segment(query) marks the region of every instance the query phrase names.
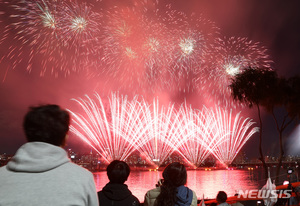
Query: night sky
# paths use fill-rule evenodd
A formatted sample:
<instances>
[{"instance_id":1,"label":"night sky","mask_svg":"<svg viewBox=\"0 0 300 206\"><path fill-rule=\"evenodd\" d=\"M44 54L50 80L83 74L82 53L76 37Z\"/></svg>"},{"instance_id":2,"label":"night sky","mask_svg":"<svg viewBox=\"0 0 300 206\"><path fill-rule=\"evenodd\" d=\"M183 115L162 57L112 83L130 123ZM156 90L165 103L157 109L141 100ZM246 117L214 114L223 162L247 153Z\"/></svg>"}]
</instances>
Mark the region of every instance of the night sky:
<instances>
[{"instance_id":1,"label":"night sky","mask_svg":"<svg viewBox=\"0 0 300 206\"><path fill-rule=\"evenodd\" d=\"M171 3L171 8L187 14L193 13L202 15L213 22L220 28L220 33L224 36L246 37L251 40L260 43L267 48L273 62L273 66L279 76L289 77L300 74L300 11L300 1L296 0L283 1L279 0L243 0L229 0L225 1L219 0L161 0L158 5L163 6ZM82 97L86 94L92 95L95 90L104 96L109 94L109 91L118 89L115 84L108 89L105 83L106 77L101 76L96 78L89 79L80 73L74 72L67 76L63 75L56 77L47 73L41 77L39 72L41 66L35 62L30 73L26 71L26 65L22 63L17 65L15 69L11 69L11 63L5 56L10 45L16 44L10 38L6 38L0 45L0 77L1 81L0 88L0 153L12 154L26 141L22 129L22 119L27 110L28 106L44 103L58 104L65 108L73 109L75 104L69 99ZM277 155L278 151L277 135L272 117L263 111L265 126L264 134L265 139L263 143L265 155ZM198 96L192 93L186 94L179 92L160 92L147 96L151 98L156 96L160 97L162 102L171 102L181 103L183 99L187 99L194 105L201 105L197 100ZM131 0L110 2L104 1L87 1L94 4L93 10L97 11L115 6L124 7L134 4ZM250 157L258 157L258 135L256 134L247 142L242 150ZM0 35L4 35L4 27L11 24L8 14L10 10L4 0L0 0L2 12L0 16L1 24ZM76 151L88 151L89 147L83 144L77 137L70 135L68 147L72 147ZM256 110L245 109L245 113L258 123ZM296 137L292 132L294 128L290 127L285 135ZM120 92L132 96L130 90L121 89ZM290 149L289 142L286 146L294 155L296 148Z\"/></svg>"}]
</instances>

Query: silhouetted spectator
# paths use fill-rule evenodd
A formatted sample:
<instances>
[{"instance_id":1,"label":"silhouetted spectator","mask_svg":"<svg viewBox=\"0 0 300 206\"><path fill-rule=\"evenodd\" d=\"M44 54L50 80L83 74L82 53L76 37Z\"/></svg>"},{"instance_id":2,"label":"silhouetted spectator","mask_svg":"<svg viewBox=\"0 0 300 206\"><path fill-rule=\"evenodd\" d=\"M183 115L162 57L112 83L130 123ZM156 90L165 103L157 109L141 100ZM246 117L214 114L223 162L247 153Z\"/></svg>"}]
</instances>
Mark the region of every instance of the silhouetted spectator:
<instances>
[{"instance_id":1,"label":"silhouetted spectator","mask_svg":"<svg viewBox=\"0 0 300 206\"><path fill-rule=\"evenodd\" d=\"M292 187L292 183L298 182L298 178L297 174L294 169L295 168L288 168L288 178L291 189L295 189L293 188ZM297 196L295 197L290 197L289 201L289 205L298 205L299 202Z\"/></svg>"},{"instance_id":2,"label":"silhouetted spectator","mask_svg":"<svg viewBox=\"0 0 300 206\"><path fill-rule=\"evenodd\" d=\"M227 204L226 202L227 198L227 194L223 191L219 191L216 198L218 205L219 206L229 206L228 202Z\"/></svg>"},{"instance_id":3,"label":"silhouetted spectator","mask_svg":"<svg viewBox=\"0 0 300 206\"><path fill-rule=\"evenodd\" d=\"M53 206L73 205L84 206L98 206L98 200L94 181L92 173L70 161L65 150L62 148L65 144L67 135L69 128L70 117L68 112L55 105L42 105L44 106L31 107L24 119L23 126L26 136L28 142L19 148L14 157L8 162L7 166L0 168L0 205L10 206L8 205Z\"/></svg>"},{"instance_id":4,"label":"silhouetted spectator","mask_svg":"<svg viewBox=\"0 0 300 206\"><path fill-rule=\"evenodd\" d=\"M145 196L144 205L145 206L188 206L192 205L193 206L197 206L197 197L194 191L185 186L187 179L187 174L186 169L184 165L177 162L175 162L168 165L164 170L162 175L164 179L163 180L161 186L160 186L148 191Z\"/></svg>"},{"instance_id":5,"label":"silhouetted spectator","mask_svg":"<svg viewBox=\"0 0 300 206\"><path fill-rule=\"evenodd\" d=\"M99 205L104 206L137 206L140 204L138 199L134 196L128 188L128 186L124 183L127 179L130 173L130 169L127 163L123 162L125 161L113 160L108 166L106 170L107 170L107 175L109 179L109 183L100 191L98 192L99 204Z\"/></svg>"}]
</instances>

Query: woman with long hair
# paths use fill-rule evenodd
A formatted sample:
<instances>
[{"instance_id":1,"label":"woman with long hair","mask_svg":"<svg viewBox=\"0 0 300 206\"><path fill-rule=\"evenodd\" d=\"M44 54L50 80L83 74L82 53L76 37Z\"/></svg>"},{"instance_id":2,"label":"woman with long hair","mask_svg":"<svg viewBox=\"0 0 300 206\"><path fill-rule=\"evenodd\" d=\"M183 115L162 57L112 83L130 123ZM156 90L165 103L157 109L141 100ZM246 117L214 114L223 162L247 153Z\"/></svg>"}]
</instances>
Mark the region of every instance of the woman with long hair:
<instances>
[{"instance_id":1,"label":"woman with long hair","mask_svg":"<svg viewBox=\"0 0 300 206\"><path fill-rule=\"evenodd\" d=\"M158 187L148 191L145 196L144 205L147 206L197 206L197 198L195 192L185 186L187 179L187 173L186 169L184 165L178 162L175 162L168 165L164 170L162 175L163 177L163 181L161 181L161 185L157 185Z\"/></svg>"}]
</instances>

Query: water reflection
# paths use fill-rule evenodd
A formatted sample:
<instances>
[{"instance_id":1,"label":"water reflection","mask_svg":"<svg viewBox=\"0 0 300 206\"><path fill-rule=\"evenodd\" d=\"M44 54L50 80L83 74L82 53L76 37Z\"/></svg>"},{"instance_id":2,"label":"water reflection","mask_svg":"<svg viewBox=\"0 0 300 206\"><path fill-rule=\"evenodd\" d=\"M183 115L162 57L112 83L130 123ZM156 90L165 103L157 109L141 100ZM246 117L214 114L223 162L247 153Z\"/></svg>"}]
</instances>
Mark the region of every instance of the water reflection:
<instances>
[{"instance_id":1,"label":"water reflection","mask_svg":"<svg viewBox=\"0 0 300 206\"><path fill-rule=\"evenodd\" d=\"M210 171L198 170L189 170L188 172L187 186L196 192L198 199L202 198L204 193L205 198L214 198L220 190L226 191L229 196L235 195L236 190L243 189L257 189L261 187L261 185L253 175L253 171L243 170L214 170ZM134 195L143 203L145 193L150 189L154 188L157 182L161 176L162 171L132 171L127 182L126 183ZM94 173L94 177L96 185L97 191L101 190L105 185L108 181L108 179L105 171L101 172Z\"/></svg>"}]
</instances>

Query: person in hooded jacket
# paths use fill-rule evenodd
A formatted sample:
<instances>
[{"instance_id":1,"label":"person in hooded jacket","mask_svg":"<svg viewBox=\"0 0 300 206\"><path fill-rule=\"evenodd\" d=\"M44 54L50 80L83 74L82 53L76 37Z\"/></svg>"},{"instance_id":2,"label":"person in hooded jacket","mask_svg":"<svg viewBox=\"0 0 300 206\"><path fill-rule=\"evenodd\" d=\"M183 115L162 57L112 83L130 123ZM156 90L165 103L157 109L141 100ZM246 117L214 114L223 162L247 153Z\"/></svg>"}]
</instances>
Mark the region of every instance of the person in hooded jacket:
<instances>
[{"instance_id":1,"label":"person in hooded jacket","mask_svg":"<svg viewBox=\"0 0 300 206\"><path fill-rule=\"evenodd\" d=\"M71 162L67 155L66 151L62 148L65 144L69 127L70 118L69 114L66 110L62 110L58 105L43 105L35 107L31 107L24 119L23 126L25 133L28 142L21 146L6 166L0 167L0 206L14 206L18 205L33 206L66 206L70 205L85 206L98 206L98 201L96 189L92 173L81 167Z\"/></svg>"},{"instance_id":2,"label":"person in hooded jacket","mask_svg":"<svg viewBox=\"0 0 300 206\"><path fill-rule=\"evenodd\" d=\"M196 193L192 190L185 186L187 179L187 173L186 169L184 165L178 162L175 162L168 165L164 170L162 174L163 178L162 182L160 186L148 191L145 195L144 206L197 206L197 198Z\"/></svg>"},{"instance_id":3,"label":"person in hooded jacket","mask_svg":"<svg viewBox=\"0 0 300 206\"><path fill-rule=\"evenodd\" d=\"M102 190L98 192L99 204L99 205L104 206L112 206L110 205L119 206L136 206L140 205L140 203L138 199L134 196L128 188L128 186L123 183L127 180L130 173L130 168L126 162L117 160L113 160L108 166L106 170L109 181L103 188Z\"/></svg>"}]
</instances>

